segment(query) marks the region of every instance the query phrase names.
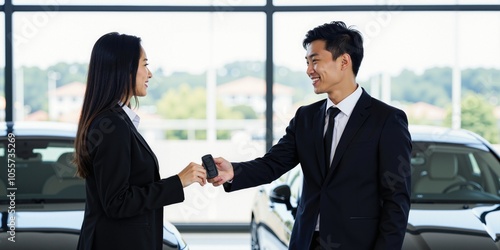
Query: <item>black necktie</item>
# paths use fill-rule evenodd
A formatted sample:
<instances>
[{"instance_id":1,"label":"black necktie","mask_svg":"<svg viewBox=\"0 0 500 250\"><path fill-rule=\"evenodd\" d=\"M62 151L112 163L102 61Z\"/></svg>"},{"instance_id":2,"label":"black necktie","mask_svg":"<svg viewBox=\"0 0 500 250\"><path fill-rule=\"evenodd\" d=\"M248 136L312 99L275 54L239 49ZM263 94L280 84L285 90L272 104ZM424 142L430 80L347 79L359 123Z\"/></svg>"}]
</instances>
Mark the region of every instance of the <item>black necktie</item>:
<instances>
[{"instance_id":1,"label":"black necktie","mask_svg":"<svg viewBox=\"0 0 500 250\"><path fill-rule=\"evenodd\" d=\"M327 172L330 167L330 155L332 146L334 123L334 119L338 114L341 111L337 108L332 106L328 110L328 125L324 138L324 142L325 158L327 170Z\"/></svg>"}]
</instances>

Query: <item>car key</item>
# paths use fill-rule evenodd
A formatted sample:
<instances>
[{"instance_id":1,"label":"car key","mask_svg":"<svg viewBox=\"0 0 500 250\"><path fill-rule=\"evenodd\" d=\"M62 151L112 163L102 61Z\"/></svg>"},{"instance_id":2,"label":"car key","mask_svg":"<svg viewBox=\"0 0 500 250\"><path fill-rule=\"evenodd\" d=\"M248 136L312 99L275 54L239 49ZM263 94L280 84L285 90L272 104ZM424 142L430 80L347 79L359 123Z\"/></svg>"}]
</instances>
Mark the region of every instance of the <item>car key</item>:
<instances>
[{"instance_id":1,"label":"car key","mask_svg":"<svg viewBox=\"0 0 500 250\"><path fill-rule=\"evenodd\" d=\"M205 155L201 158L202 160L203 165L207 172L207 179L210 179L215 177L218 176L218 172L216 166L216 165L211 154L206 154L208 155Z\"/></svg>"}]
</instances>

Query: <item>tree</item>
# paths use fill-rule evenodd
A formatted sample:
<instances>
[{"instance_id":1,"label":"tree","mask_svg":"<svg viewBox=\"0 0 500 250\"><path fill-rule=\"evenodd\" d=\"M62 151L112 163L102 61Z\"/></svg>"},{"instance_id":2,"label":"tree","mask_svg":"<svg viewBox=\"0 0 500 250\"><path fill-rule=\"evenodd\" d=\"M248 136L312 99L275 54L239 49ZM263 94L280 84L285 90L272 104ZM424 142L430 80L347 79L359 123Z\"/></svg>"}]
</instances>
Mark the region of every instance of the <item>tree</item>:
<instances>
[{"instance_id":1,"label":"tree","mask_svg":"<svg viewBox=\"0 0 500 250\"><path fill-rule=\"evenodd\" d=\"M60 87L73 82L77 82L86 83L87 74L88 68L88 63L74 63L70 64L61 62L55 65L48 67L46 71L49 72L54 72L58 74L58 78L56 83L56 87Z\"/></svg>"},{"instance_id":2,"label":"tree","mask_svg":"<svg viewBox=\"0 0 500 250\"><path fill-rule=\"evenodd\" d=\"M413 71L407 70L403 70L398 76L391 78L391 83L392 99L404 102L416 103L417 102L423 102L438 106L444 106L450 103L451 99L450 90L451 89L452 73L450 68L433 68L425 71L420 75L415 74Z\"/></svg>"},{"instance_id":3,"label":"tree","mask_svg":"<svg viewBox=\"0 0 500 250\"><path fill-rule=\"evenodd\" d=\"M169 119L206 119L206 92L204 88L198 87L192 88L189 84L185 83L180 85L177 89L168 90L157 103L157 112L163 117ZM236 112L225 106L221 101L217 101L216 107L217 111L217 119L243 119L244 115L240 112ZM180 131L167 131L167 138L174 139L187 139L187 130L182 130ZM206 138L206 131L196 131L195 135L197 139L202 139ZM229 134L229 131L218 131L218 138L228 138Z\"/></svg>"},{"instance_id":4,"label":"tree","mask_svg":"<svg viewBox=\"0 0 500 250\"><path fill-rule=\"evenodd\" d=\"M37 67L22 67L21 73L23 74L23 83L17 83L16 87L20 87L23 86L24 90L24 105L30 107L29 112L33 112L41 110L48 112L48 81L47 72Z\"/></svg>"},{"instance_id":5,"label":"tree","mask_svg":"<svg viewBox=\"0 0 500 250\"><path fill-rule=\"evenodd\" d=\"M472 131L480 135L490 142L494 144L499 142L499 136L497 123L494 116L493 109L494 111L494 106L485 101L483 96L477 94L471 93L467 93L464 97L461 103L461 127ZM448 109L447 115L445 121L445 125L451 126L451 109Z\"/></svg>"},{"instance_id":6,"label":"tree","mask_svg":"<svg viewBox=\"0 0 500 250\"><path fill-rule=\"evenodd\" d=\"M233 111L243 114L245 120L246 119L257 119L257 115L253 108L247 105L237 105L232 108Z\"/></svg>"}]
</instances>

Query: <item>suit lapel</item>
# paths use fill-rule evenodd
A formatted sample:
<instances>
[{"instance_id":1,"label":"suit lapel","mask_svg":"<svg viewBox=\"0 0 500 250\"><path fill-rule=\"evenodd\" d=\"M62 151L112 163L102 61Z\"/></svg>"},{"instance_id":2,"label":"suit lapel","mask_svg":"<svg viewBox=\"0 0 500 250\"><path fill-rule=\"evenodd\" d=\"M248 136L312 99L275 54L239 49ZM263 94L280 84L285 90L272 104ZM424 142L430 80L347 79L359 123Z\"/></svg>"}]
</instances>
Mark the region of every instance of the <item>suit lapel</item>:
<instances>
[{"instance_id":1,"label":"suit lapel","mask_svg":"<svg viewBox=\"0 0 500 250\"><path fill-rule=\"evenodd\" d=\"M355 106L343 132L339 142L337 146L331 166L327 176L328 179L331 176L335 169L338 165L347 147L351 142L354 136L369 116L371 114L366 110L371 104L371 97L363 89L363 93Z\"/></svg>"},{"instance_id":2,"label":"suit lapel","mask_svg":"<svg viewBox=\"0 0 500 250\"><path fill-rule=\"evenodd\" d=\"M157 159L155 155L152 150L142 136L137 130L134 125L123 109L118 105L116 110L118 111L119 115L130 127L133 133L138 140L149 153L153 158L155 162L157 169L159 169L159 164Z\"/></svg>"},{"instance_id":3,"label":"suit lapel","mask_svg":"<svg viewBox=\"0 0 500 250\"><path fill-rule=\"evenodd\" d=\"M327 101L326 103L326 99L324 105L321 105L321 107L315 114L313 118L313 126L315 146L315 150L318 162L319 162L318 166L320 169L320 171L323 179L325 177L327 173L326 174L325 158L323 141L324 129L324 123Z\"/></svg>"}]
</instances>

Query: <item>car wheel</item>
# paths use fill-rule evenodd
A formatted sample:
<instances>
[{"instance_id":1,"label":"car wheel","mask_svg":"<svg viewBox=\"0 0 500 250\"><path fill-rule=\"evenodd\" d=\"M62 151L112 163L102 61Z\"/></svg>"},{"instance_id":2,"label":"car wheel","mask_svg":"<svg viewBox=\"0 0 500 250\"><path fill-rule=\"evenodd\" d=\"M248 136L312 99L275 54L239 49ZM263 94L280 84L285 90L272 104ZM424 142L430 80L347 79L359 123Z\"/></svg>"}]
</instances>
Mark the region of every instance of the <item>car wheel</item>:
<instances>
[{"instance_id":1,"label":"car wheel","mask_svg":"<svg viewBox=\"0 0 500 250\"><path fill-rule=\"evenodd\" d=\"M259 242L257 232L257 225L254 218L252 216L251 225L251 249L254 250L260 250Z\"/></svg>"}]
</instances>

